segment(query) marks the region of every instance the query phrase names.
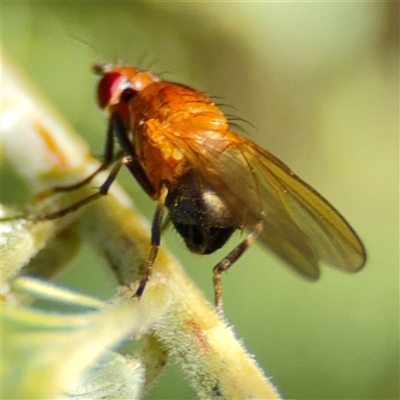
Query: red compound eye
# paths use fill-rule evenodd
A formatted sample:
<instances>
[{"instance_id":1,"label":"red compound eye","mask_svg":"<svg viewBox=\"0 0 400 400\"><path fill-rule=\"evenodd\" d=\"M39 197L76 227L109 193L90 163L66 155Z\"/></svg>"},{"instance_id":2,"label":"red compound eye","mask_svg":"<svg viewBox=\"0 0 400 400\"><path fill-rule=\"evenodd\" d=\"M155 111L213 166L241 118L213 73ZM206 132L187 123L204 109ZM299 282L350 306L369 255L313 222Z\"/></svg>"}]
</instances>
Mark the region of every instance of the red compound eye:
<instances>
[{"instance_id":1,"label":"red compound eye","mask_svg":"<svg viewBox=\"0 0 400 400\"><path fill-rule=\"evenodd\" d=\"M119 86L123 78L122 74L115 72L111 72L105 74L100 81L98 85L97 94L97 99L98 103L101 108L105 108L110 102L113 95Z\"/></svg>"}]
</instances>

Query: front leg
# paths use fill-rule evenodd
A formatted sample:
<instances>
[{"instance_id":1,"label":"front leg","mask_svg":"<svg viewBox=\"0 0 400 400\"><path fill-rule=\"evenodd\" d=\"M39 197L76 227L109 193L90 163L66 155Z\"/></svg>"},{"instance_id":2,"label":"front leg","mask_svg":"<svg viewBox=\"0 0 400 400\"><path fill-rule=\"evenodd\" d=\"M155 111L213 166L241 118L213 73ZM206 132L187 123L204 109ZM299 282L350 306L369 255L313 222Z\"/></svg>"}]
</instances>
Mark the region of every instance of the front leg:
<instances>
[{"instance_id":1,"label":"front leg","mask_svg":"<svg viewBox=\"0 0 400 400\"><path fill-rule=\"evenodd\" d=\"M93 173L83 180L75 184L66 186L60 186L52 188L51 191L54 193L72 191L80 188L91 182L98 174L109 167L112 162L114 158L114 125L116 116L112 115L109 120L107 131L106 140L103 153L102 163Z\"/></svg>"}]
</instances>

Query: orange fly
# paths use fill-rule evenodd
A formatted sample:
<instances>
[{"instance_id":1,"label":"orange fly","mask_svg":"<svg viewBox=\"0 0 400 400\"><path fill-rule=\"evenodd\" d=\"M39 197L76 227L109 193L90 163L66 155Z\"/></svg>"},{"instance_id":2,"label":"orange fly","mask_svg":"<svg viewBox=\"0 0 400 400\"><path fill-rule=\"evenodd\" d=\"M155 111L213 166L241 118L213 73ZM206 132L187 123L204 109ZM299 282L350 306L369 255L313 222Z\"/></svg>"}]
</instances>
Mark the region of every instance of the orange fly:
<instances>
[{"instance_id":1,"label":"orange fly","mask_svg":"<svg viewBox=\"0 0 400 400\"><path fill-rule=\"evenodd\" d=\"M247 230L247 237L213 268L213 276L216 306L221 306L221 273L229 268L256 239L286 263L304 276L313 280L319 279L321 262L346 271L355 272L361 269L366 259L365 249L356 233L338 212L320 195L274 156L251 141L232 132L226 116L206 95L188 86L163 80L151 72L128 66L96 64L93 71L102 76L97 89L97 97L100 108L108 110L109 120L103 164L89 177L76 185L55 190L70 190L85 185L98 173L114 162L114 137L120 146L122 155L97 193L68 208L46 216L41 219L57 218L106 194L122 166L126 166L150 197L158 202L152 224L150 254L136 294L140 298L150 276L160 243L164 207L169 211L168 217L191 251L200 254L209 254L222 247L236 230Z\"/></svg>"}]
</instances>

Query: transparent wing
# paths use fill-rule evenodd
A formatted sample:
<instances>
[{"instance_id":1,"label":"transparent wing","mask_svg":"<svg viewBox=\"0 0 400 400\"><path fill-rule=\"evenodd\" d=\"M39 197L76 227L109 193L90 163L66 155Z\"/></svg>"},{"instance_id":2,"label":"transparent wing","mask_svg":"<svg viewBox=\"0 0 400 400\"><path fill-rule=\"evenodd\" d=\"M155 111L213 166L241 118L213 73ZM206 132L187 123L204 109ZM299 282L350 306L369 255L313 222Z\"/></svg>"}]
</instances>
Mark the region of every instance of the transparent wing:
<instances>
[{"instance_id":1,"label":"transparent wing","mask_svg":"<svg viewBox=\"0 0 400 400\"><path fill-rule=\"evenodd\" d=\"M366 259L365 250L359 238L347 222L321 195L299 178L284 164L270 153L247 139L229 132L223 135L212 133L182 137L170 132L164 133L184 155L197 173L229 202L233 208L242 213L246 209L247 217L247 228L251 229L256 221L262 221L264 228L259 240L262 244L303 275L311 279L319 279L319 264L323 262L343 270L354 272L362 268Z\"/></svg>"}]
</instances>

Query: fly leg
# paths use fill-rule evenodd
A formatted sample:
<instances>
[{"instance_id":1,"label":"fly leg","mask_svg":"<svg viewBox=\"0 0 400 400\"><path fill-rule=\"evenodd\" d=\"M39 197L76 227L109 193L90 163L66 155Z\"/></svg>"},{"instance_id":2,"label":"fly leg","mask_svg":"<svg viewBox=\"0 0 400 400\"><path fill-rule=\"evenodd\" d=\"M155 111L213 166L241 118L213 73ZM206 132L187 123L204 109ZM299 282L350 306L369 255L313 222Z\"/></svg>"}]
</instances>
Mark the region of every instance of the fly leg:
<instances>
[{"instance_id":1,"label":"fly leg","mask_svg":"<svg viewBox=\"0 0 400 400\"><path fill-rule=\"evenodd\" d=\"M157 207L152 221L151 236L151 247L149 255L145 265L145 268L140 281L139 286L134 296L140 298L143 293L148 280L151 274L153 269L153 265L157 255L160 243L161 229L163 214L165 207L165 202L169 191L168 186L166 182L162 182Z\"/></svg>"},{"instance_id":2,"label":"fly leg","mask_svg":"<svg viewBox=\"0 0 400 400\"><path fill-rule=\"evenodd\" d=\"M114 158L114 116L111 116L107 129L107 133L106 138L102 160L102 164L91 174L83 180L75 184L66 186L59 186L51 188L51 192L56 193L61 192L72 191L80 188L84 186L93 180L95 176L99 174L103 170L107 169L112 162Z\"/></svg>"},{"instance_id":3,"label":"fly leg","mask_svg":"<svg viewBox=\"0 0 400 400\"><path fill-rule=\"evenodd\" d=\"M222 313L222 289L221 274L225 271L229 269L240 257L254 242L258 237L262 231L263 227L262 222L257 222L253 231L240 243L221 261L213 268L213 278L215 301L215 306L218 311Z\"/></svg>"},{"instance_id":4,"label":"fly leg","mask_svg":"<svg viewBox=\"0 0 400 400\"><path fill-rule=\"evenodd\" d=\"M143 168L137 159L136 156L134 145L130 139L127 132L122 120L118 114L114 114L111 118L113 129L114 134L124 154L131 156L131 162L126 165L134 177L151 198L157 192L148 178Z\"/></svg>"},{"instance_id":5,"label":"fly leg","mask_svg":"<svg viewBox=\"0 0 400 400\"><path fill-rule=\"evenodd\" d=\"M105 195L107 195L111 185L114 181L118 173L123 165L129 165L132 161L130 156L124 157L114 166L109 175L103 184L99 188L97 192L65 208L49 214L41 215L34 217L34 221L43 221L55 219L59 218L65 215L75 211L87 204Z\"/></svg>"},{"instance_id":6,"label":"fly leg","mask_svg":"<svg viewBox=\"0 0 400 400\"><path fill-rule=\"evenodd\" d=\"M117 114L111 114L109 121L103 155L103 162L93 173L83 180L75 184L67 186L51 188L52 192L62 192L75 190L80 188L92 181L95 176L102 171L108 168L110 164L114 161L114 137L117 137L118 141L123 143L122 148L122 153L127 155L119 160L115 165L104 183L99 187L97 192L68 207L49 214L35 217L34 220L39 221L55 219L59 218L69 213L77 210L83 206L107 194L118 173L123 165L127 166L131 173L136 176L136 170L140 167L135 157L133 146L129 146L129 140L127 132L119 115Z\"/></svg>"}]
</instances>

